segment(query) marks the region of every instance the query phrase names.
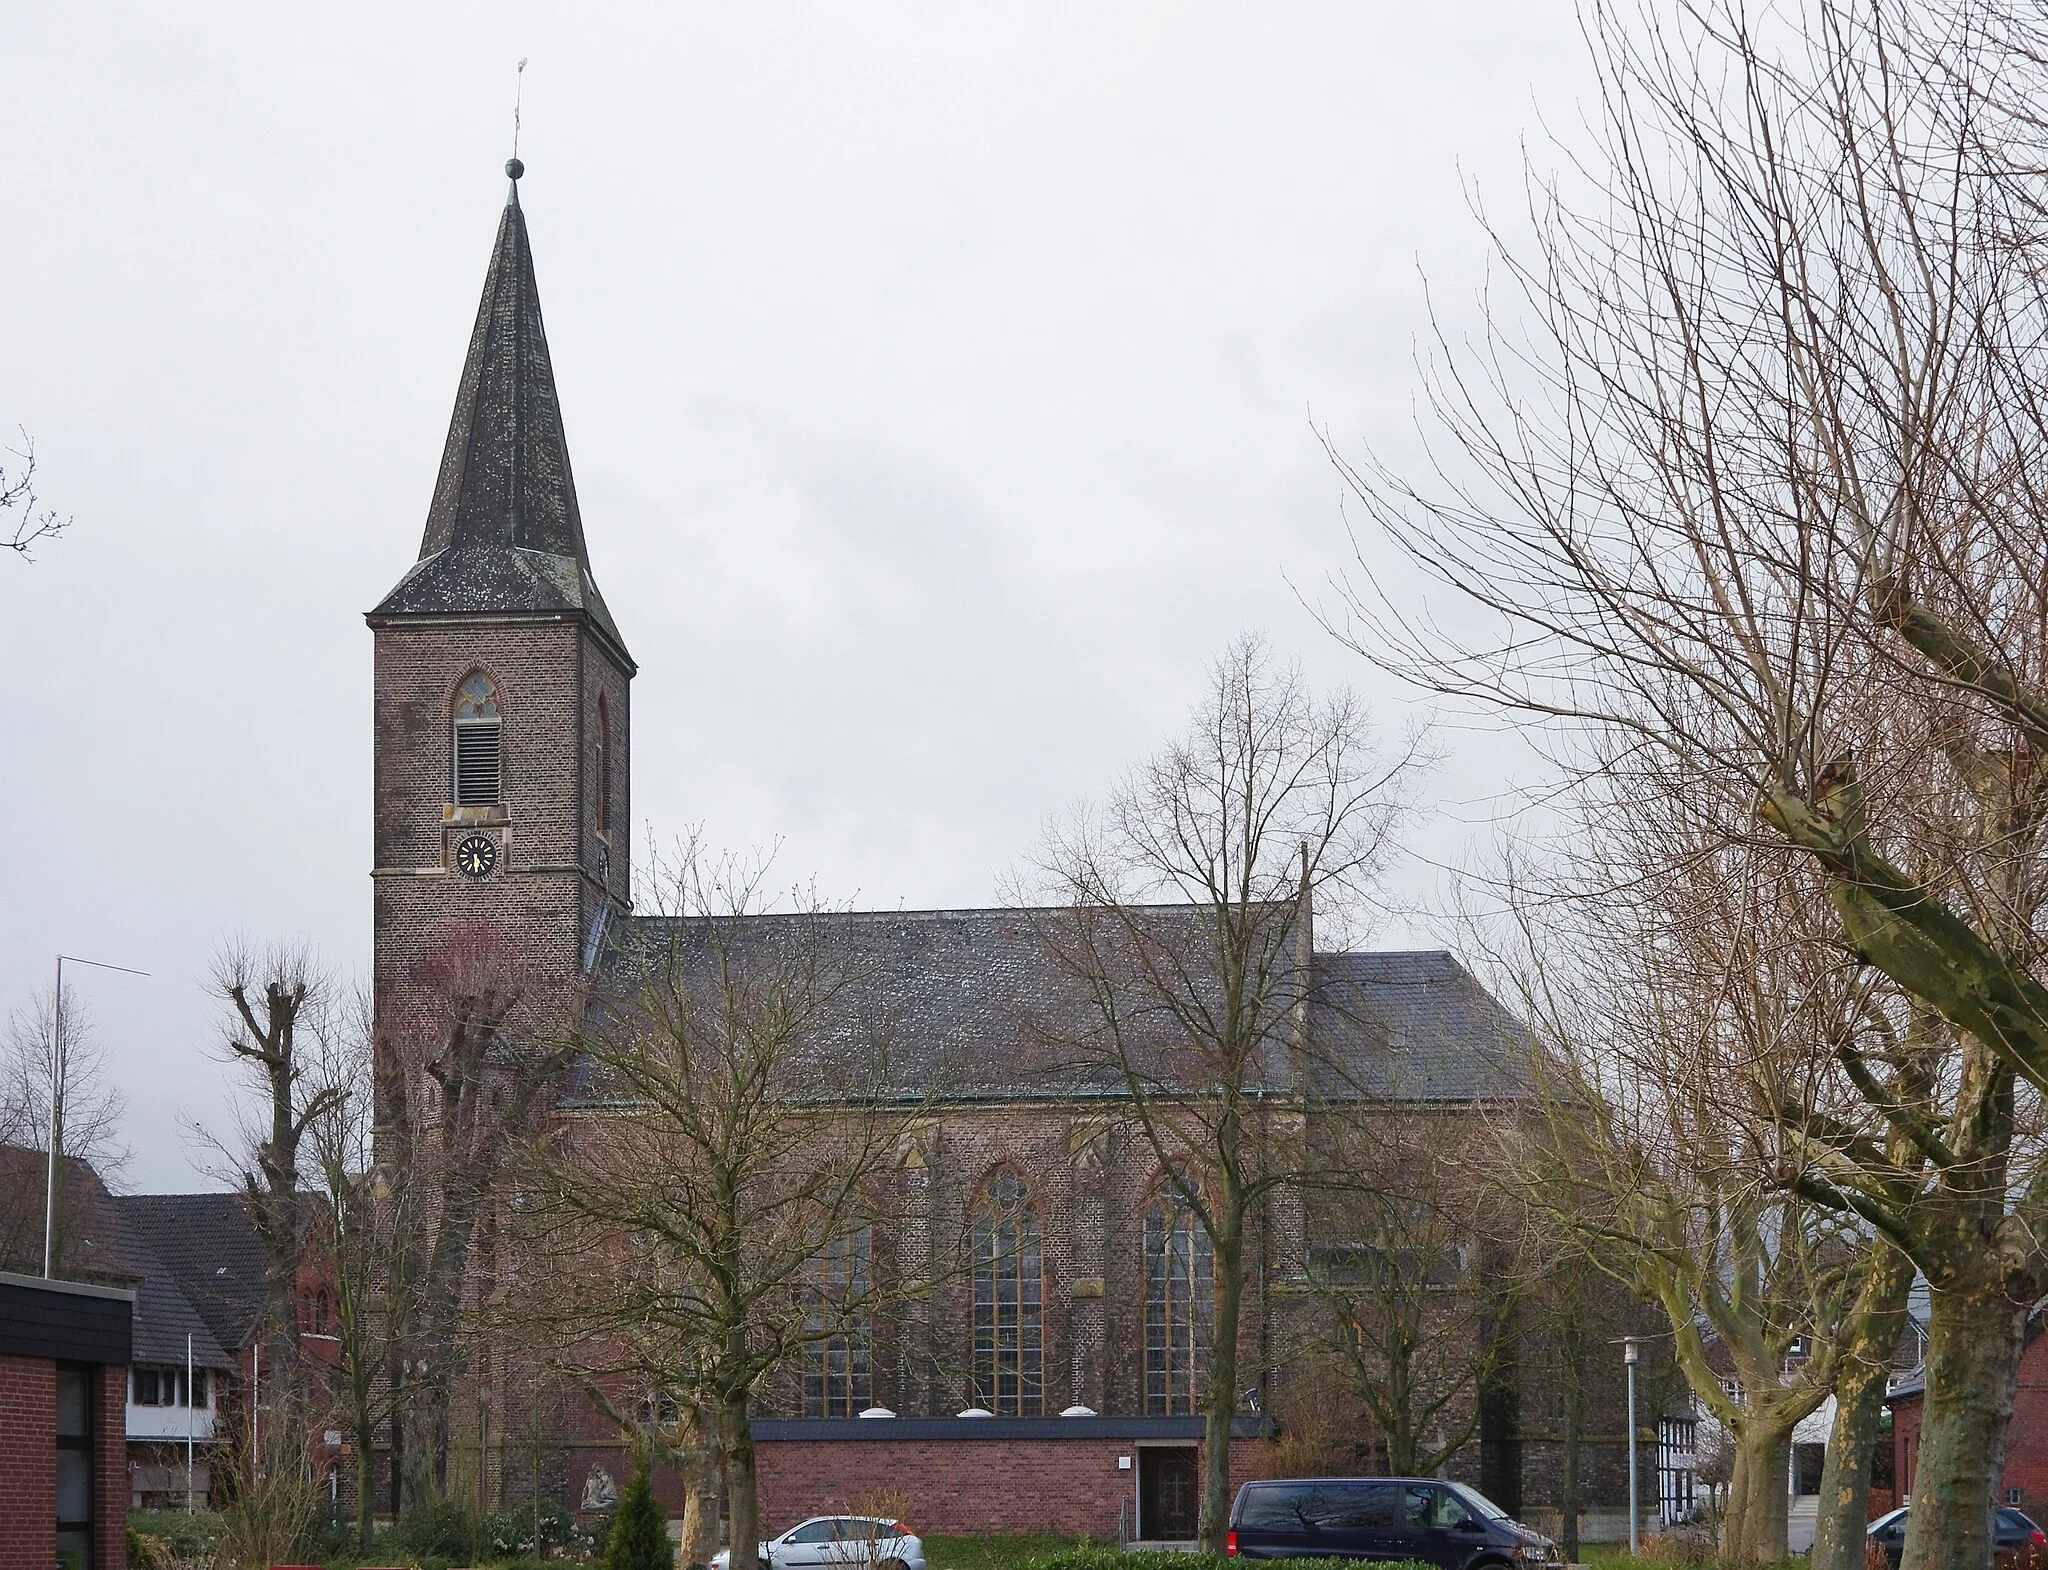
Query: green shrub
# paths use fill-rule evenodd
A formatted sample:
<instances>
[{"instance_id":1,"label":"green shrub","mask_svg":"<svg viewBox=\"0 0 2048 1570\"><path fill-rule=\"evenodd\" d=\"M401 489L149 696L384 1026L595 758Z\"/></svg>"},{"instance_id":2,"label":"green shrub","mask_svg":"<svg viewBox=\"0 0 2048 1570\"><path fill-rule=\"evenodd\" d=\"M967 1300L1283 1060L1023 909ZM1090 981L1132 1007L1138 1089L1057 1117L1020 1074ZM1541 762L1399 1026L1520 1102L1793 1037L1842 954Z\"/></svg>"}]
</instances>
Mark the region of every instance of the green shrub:
<instances>
[{"instance_id":1,"label":"green shrub","mask_svg":"<svg viewBox=\"0 0 2048 1570\"><path fill-rule=\"evenodd\" d=\"M466 1563L477 1554L478 1536L475 1519L460 1504L448 1502L417 1508L406 1513L375 1537L377 1555Z\"/></svg>"},{"instance_id":2,"label":"green shrub","mask_svg":"<svg viewBox=\"0 0 2048 1570\"><path fill-rule=\"evenodd\" d=\"M128 1563L140 1570L160 1564L210 1563L220 1551L220 1519L208 1511L189 1515L180 1511L131 1511L127 1523Z\"/></svg>"},{"instance_id":3,"label":"green shrub","mask_svg":"<svg viewBox=\"0 0 2048 1570\"><path fill-rule=\"evenodd\" d=\"M1029 1570L1187 1570L1201 1562L1199 1557L1172 1551L1153 1550L1133 1551L1110 1547L1076 1546L1029 1561ZM1320 1558L1303 1558L1287 1560L1288 1570L1359 1570L1358 1561ZM1439 1570L1436 1566L1410 1560L1387 1562L1374 1566L1372 1570Z\"/></svg>"},{"instance_id":4,"label":"green shrub","mask_svg":"<svg viewBox=\"0 0 2048 1570\"><path fill-rule=\"evenodd\" d=\"M653 1496L647 1461L642 1455L629 1485L620 1498L604 1552L604 1570L674 1570L674 1552L666 1534L666 1521Z\"/></svg>"},{"instance_id":5,"label":"green shrub","mask_svg":"<svg viewBox=\"0 0 2048 1570\"><path fill-rule=\"evenodd\" d=\"M564 1506L552 1500L543 1500L536 1509L532 1504L516 1505L481 1518L477 1524L477 1554L496 1562L509 1563L523 1555L532 1558L572 1546L573 1520Z\"/></svg>"}]
</instances>

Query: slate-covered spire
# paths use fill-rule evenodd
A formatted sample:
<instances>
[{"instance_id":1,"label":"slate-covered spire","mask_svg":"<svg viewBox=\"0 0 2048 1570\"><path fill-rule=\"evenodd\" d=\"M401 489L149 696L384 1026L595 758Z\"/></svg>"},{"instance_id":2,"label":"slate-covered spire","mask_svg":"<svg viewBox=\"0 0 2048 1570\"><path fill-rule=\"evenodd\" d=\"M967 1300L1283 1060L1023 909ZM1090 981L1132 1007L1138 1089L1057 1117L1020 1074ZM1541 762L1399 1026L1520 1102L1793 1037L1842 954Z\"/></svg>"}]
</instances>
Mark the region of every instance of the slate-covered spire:
<instances>
[{"instance_id":1,"label":"slate-covered spire","mask_svg":"<svg viewBox=\"0 0 2048 1570\"><path fill-rule=\"evenodd\" d=\"M580 610L625 652L591 573L538 297L534 267L517 184L524 167L516 158L506 165L512 182L489 265L424 534L419 562L371 616Z\"/></svg>"}]
</instances>

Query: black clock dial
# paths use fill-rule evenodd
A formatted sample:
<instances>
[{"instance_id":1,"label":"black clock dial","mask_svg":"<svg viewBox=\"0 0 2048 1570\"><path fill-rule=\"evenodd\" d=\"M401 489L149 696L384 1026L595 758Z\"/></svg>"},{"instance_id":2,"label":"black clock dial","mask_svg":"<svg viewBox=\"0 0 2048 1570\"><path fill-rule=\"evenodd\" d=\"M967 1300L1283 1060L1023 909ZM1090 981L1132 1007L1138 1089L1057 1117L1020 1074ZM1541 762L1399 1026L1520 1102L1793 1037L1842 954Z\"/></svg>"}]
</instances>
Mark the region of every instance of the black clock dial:
<instances>
[{"instance_id":1,"label":"black clock dial","mask_svg":"<svg viewBox=\"0 0 2048 1570\"><path fill-rule=\"evenodd\" d=\"M498 855L498 850L494 840L482 834L472 834L459 841L455 848L455 863L460 872L472 878L484 878L494 870Z\"/></svg>"}]
</instances>

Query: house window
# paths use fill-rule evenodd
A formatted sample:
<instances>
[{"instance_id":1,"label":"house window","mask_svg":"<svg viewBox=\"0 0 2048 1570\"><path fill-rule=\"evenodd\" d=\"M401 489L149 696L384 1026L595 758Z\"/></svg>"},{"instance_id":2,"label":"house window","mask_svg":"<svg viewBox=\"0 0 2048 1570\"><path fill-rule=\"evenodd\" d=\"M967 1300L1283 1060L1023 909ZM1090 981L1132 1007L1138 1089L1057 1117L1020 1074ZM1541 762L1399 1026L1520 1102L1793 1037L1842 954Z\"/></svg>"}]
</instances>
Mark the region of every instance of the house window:
<instances>
[{"instance_id":1,"label":"house window","mask_svg":"<svg viewBox=\"0 0 2048 1570\"><path fill-rule=\"evenodd\" d=\"M480 671L466 678L457 692L453 718L452 766L454 803L463 806L499 805L502 796L501 714L496 687Z\"/></svg>"},{"instance_id":2,"label":"house window","mask_svg":"<svg viewBox=\"0 0 2048 1570\"><path fill-rule=\"evenodd\" d=\"M1043 1412L1043 1269L1037 1217L1028 1186L1014 1173L1002 1172L991 1183L973 1221L973 1397L975 1404L997 1415L1037 1414Z\"/></svg>"},{"instance_id":3,"label":"house window","mask_svg":"<svg viewBox=\"0 0 2048 1570\"><path fill-rule=\"evenodd\" d=\"M596 792L595 807L595 826L600 833L608 832L611 789L611 749L608 705L604 696L600 694L598 702L595 769Z\"/></svg>"},{"instance_id":4,"label":"house window","mask_svg":"<svg viewBox=\"0 0 2048 1570\"><path fill-rule=\"evenodd\" d=\"M138 1366L132 1370L133 1393L131 1398L134 1404L140 1406L153 1406L159 1404L160 1376L157 1369Z\"/></svg>"},{"instance_id":5,"label":"house window","mask_svg":"<svg viewBox=\"0 0 2048 1570\"><path fill-rule=\"evenodd\" d=\"M90 1368L60 1364L56 1370L56 1419L55 1426L56 1564L59 1570L92 1570L93 1501L92 1376Z\"/></svg>"},{"instance_id":6,"label":"house window","mask_svg":"<svg viewBox=\"0 0 2048 1570\"><path fill-rule=\"evenodd\" d=\"M864 1227L830 1244L811 1262L804 1372L804 1416L809 1417L851 1417L872 1404L870 1321L867 1304L871 1286L871 1230Z\"/></svg>"},{"instance_id":7,"label":"house window","mask_svg":"<svg viewBox=\"0 0 2048 1570\"><path fill-rule=\"evenodd\" d=\"M1213 1301L1213 1255L1209 1237L1187 1205L1157 1199L1146 1214L1144 1237L1146 1286L1145 1327L1145 1397L1148 1416L1193 1413L1208 1355Z\"/></svg>"}]
</instances>

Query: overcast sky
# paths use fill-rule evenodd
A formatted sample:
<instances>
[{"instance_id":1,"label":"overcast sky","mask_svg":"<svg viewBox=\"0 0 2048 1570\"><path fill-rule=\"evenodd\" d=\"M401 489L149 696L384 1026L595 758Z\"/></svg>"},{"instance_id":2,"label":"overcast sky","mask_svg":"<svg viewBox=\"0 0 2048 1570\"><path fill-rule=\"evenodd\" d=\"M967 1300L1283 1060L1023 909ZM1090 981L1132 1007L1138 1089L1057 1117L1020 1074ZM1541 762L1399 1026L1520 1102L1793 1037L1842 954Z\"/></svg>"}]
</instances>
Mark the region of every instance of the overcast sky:
<instances>
[{"instance_id":1,"label":"overcast sky","mask_svg":"<svg viewBox=\"0 0 2048 1570\"><path fill-rule=\"evenodd\" d=\"M34 435L44 499L76 520L31 566L1 559L0 1006L24 1006L60 950L147 969L150 979L79 973L129 1106L134 1188L210 1187L185 1123L223 1120L205 969L225 938L304 938L346 977L364 973L369 945L370 607L413 562L503 192L516 60L526 55L523 194L594 569L636 659L634 801L642 839L701 822L720 844L782 842L781 867L873 907L983 905L1056 808L1102 789L1178 724L1220 645L1257 626L1323 683L1354 682L1397 727L1408 699L1327 637L1300 604L1349 559L1340 487L1312 433L1405 450L1425 271L1443 309L1465 320L1485 261L1465 186L1512 201L1525 139L1577 123L1586 78L1568 4L905 6L64 4L0 0L9 89L0 99L0 428ZM1459 731L1398 887L1415 900L1488 824L1507 774L1499 741ZM1376 942L1434 942L1420 917L1391 917Z\"/></svg>"}]
</instances>

